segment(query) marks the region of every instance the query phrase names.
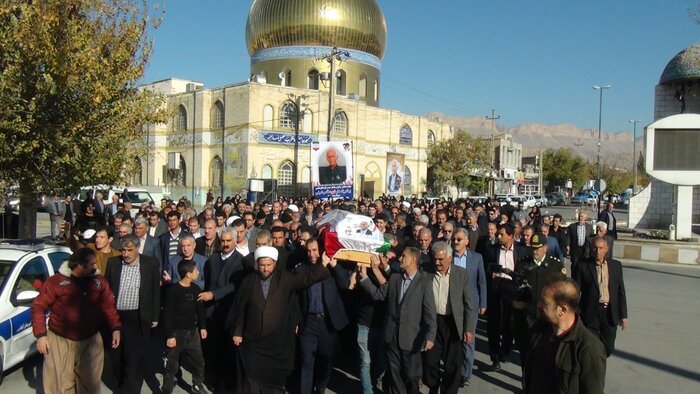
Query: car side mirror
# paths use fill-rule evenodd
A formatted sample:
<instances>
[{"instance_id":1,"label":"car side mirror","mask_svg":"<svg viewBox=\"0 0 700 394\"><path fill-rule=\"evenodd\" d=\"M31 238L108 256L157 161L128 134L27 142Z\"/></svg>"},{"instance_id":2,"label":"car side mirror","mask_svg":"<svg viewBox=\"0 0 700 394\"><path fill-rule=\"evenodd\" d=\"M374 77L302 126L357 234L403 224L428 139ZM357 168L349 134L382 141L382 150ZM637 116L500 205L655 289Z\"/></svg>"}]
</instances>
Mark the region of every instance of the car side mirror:
<instances>
[{"instance_id":1,"label":"car side mirror","mask_svg":"<svg viewBox=\"0 0 700 394\"><path fill-rule=\"evenodd\" d=\"M39 294L39 292L34 290L26 290L24 291L23 291L18 294L16 299L18 304L27 305L25 304L30 304Z\"/></svg>"}]
</instances>

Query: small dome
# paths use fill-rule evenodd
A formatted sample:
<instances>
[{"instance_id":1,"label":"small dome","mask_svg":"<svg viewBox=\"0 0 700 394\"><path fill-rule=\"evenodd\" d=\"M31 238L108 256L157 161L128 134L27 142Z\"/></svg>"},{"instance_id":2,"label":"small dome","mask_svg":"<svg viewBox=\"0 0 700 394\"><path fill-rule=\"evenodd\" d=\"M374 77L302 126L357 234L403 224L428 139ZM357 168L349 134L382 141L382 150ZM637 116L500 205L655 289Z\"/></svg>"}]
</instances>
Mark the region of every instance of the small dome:
<instances>
[{"instance_id":1,"label":"small dome","mask_svg":"<svg viewBox=\"0 0 700 394\"><path fill-rule=\"evenodd\" d=\"M673 82L700 79L700 44L694 44L680 52L669 61L660 77L659 84L668 84Z\"/></svg>"},{"instance_id":2,"label":"small dome","mask_svg":"<svg viewBox=\"0 0 700 394\"><path fill-rule=\"evenodd\" d=\"M259 50L278 47L297 46L321 46L336 47L357 50L382 58L385 50L387 29L385 19L381 10L375 0L255 0L250 9L247 23L246 34L248 49L251 56Z\"/></svg>"}]
</instances>

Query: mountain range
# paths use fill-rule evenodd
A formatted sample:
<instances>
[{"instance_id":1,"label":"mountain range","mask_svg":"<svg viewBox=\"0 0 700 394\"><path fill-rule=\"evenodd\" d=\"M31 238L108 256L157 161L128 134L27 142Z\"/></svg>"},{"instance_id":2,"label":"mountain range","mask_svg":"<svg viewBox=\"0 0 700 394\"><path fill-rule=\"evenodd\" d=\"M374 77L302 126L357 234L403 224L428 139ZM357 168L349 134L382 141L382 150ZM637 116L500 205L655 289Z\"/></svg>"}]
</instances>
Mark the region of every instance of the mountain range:
<instances>
[{"instance_id":1,"label":"mountain range","mask_svg":"<svg viewBox=\"0 0 700 394\"><path fill-rule=\"evenodd\" d=\"M494 126L496 135L503 134L509 134L513 136L513 141L523 145L523 157L538 155L540 150L566 148L570 148L585 159L592 162L596 162L598 133L597 129L583 129L571 124L560 124L552 125L533 123L523 124L510 127L501 125L496 122ZM612 165L616 168L632 168L633 139L631 133L624 132L616 133L601 131L601 161ZM437 112L427 113L428 117L446 122L456 130L460 129L464 130L474 137L489 137L491 130L491 121L483 117L463 117L451 116ZM636 148L638 153L643 150L643 130L637 130L637 144Z\"/></svg>"}]
</instances>

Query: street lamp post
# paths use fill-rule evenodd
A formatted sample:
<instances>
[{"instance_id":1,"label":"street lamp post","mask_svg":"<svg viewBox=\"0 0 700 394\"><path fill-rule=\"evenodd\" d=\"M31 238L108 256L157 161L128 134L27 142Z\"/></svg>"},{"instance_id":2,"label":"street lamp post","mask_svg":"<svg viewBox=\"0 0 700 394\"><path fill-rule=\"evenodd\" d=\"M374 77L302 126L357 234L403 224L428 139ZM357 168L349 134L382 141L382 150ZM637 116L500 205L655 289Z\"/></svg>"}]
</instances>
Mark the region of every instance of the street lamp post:
<instances>
[{"instance_id":1,"label":"street lamp post","mask_svg":"<svg viewBox=\"0 0 700 394\"><path fill-rule=\"evenodd\" d=\"M633 156L632 160L633 172L633 195L636 194L637 188L637 173L636 150L636 124L642 120L640 118L635 120L629 120L630 123L633 123Z\"/></svg>"},{"instance_id":2,"label":"street lamp post","mask_svg":"<svg viewBox=\"0 0 700 394\"><path fill-rule=\"evenodd\" d=\"M598 134L597 151L596 174L596 183L599 188L600 184L600 165L601 143L602 117L602 104L603 90L609 89L613 86L609 85L594 85L592 89L599 90L599 115ZM601 212L600 211L600 204L602 196L602 190L598 190L598 200L597 213Z\"/></svg>"}]
</instances>

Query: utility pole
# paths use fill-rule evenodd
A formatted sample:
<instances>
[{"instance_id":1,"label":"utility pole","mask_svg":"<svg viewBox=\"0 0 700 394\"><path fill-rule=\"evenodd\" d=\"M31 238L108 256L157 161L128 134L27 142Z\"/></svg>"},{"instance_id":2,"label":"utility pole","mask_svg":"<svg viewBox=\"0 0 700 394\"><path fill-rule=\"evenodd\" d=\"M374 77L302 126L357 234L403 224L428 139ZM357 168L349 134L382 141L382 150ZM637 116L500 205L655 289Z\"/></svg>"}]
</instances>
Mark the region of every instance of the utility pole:
<instances>
[{"instance_id":1,"label":"utility pole","mask_svg":"<svg viewBox=\"0 0 700 394\"><path fill-rule=\"evenodd\" d=\"M633 177L633 191L632 195L635 195L637 192L637 172L636 149L636 124L642 121L640 119L633 120L629 120L628 122L633 123L633 155L632 159Z\"/></svg>"},{"instance_id":2,"label":"utility pole","mask_svg":"<svg viewBox=\"0 0 700 394\"><path fill-rule=\"evenodd\" d=\"M495 154L494 136L495 130L495 120L500 119L500 115L496 115L494 109L491 110L491 116L487 115L486 119L491 121L490 139L491 143L490 152L490 164L489 195L495 195L494 191L495 183L493 177Z\"/></svg>"},{"instance_id":3,"label":"utility pole","mask_svg":"<svg viewBox=\"0 0 700 394\"><path fill-rule=\"evenodd\" d=\"M320 60L325 60L330 63L329 88L329 97L327 141L331 140L332 129L334 116L333 107L334 109L335 83L335 61L341 62L350 57L350 53L348 51L340 50L334 46L329 54L320 58Z\"/></svg>"}]
</instances>

